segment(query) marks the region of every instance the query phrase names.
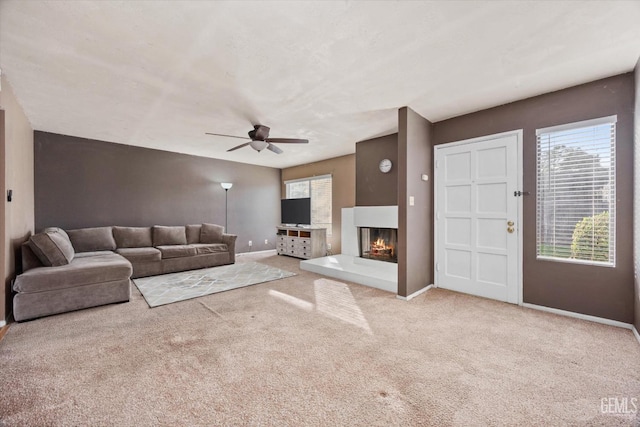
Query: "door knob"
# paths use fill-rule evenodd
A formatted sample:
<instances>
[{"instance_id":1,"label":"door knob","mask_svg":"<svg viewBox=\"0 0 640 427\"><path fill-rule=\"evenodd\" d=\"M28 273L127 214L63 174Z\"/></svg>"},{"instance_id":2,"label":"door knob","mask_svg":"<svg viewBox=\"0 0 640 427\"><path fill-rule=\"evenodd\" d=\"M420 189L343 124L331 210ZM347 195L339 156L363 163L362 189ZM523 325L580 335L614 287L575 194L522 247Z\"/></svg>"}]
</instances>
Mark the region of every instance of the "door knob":
<instances>
[{"instance_id":1,"label":"door knob","mask_svg":"<svg viewBox=\"0 0 640 427\"><path fill-rule=\"evenodd\" d=\"M508 221L507 224L509 227L513 227L514 226L514 222L512 221Z\"/></svg>"},{"instance_id":2,"label":"door knob","mask_svg":"<svg viewBox=\"0 0 640 427\"><path fill-rule=\"evenodd\" d=\"M514 232L514 228L512 227L508 227L507 229L508 233L512 233Z\"/></svg>"}]
</instances>

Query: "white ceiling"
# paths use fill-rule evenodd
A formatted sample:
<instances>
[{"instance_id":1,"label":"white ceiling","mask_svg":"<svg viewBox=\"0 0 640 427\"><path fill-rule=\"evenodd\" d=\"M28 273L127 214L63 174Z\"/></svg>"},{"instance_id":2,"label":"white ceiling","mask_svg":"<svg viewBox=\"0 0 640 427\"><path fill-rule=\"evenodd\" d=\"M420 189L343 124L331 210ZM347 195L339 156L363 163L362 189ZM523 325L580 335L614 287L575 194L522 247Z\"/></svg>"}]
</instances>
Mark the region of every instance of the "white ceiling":
<instances>
[{"instance_id":1,"label":"white ceiling","mask_svg":"<svg viewBox=\"0 0 640 427\"><path fill-rule=\"evenodd\" d=\"M632 70L640 54L640 2L589 1L537 2L302 1L298 2L249 1L172 1L4 1L0 2L0 65L34 129L280 168L353 153L357 141L397 131L397 108L407 105L433 122ZM259 152L246 148L229 153L225 152L242 140L204 135L213 132L244 136L254 122L270 126L272 137L309 138L310 145L279 145L285 153Z\"/></svg>"}]
</instances>

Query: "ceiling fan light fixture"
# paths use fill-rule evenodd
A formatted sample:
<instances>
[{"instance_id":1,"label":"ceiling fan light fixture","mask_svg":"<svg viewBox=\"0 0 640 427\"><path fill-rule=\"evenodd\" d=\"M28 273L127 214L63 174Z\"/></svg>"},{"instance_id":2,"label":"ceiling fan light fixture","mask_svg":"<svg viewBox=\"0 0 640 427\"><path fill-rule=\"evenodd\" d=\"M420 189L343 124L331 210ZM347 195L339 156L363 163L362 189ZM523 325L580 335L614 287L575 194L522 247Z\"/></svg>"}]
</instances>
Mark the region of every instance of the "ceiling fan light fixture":
<instances>
[{"instance_id":1,"label":"ceiling fan light fixture","mask_svg":"<svg viewBox=\"0 0 640 427\"><path fill-rule=\"evenodd\" d=\"M283 151L272 143L285 143L289 144L293 143L300 144L305 144L310 142L306 139L288 138L269 138L269 134L270 128L263 125L254 125L254 129L248 132L248 136L252 140L226 150L228 153L239 149L248 146L259 152L265 149L265 148L277 154L281 154ZM233 135L205 132L205 134L210 135L234 138L245 139L245 138Z\"/></svg>"},{"instance_id":2,"label":"ceiling fan light fixture","mask_svg":"<svg viewBox=\"0 0 640 427\"><path fill-rule=\"evenodd\" d=\"M249 145L254 149L259 152L266 148L268 145L269 144L265 141L257 140L252 140Z\"/></svg>"}]
</instances>

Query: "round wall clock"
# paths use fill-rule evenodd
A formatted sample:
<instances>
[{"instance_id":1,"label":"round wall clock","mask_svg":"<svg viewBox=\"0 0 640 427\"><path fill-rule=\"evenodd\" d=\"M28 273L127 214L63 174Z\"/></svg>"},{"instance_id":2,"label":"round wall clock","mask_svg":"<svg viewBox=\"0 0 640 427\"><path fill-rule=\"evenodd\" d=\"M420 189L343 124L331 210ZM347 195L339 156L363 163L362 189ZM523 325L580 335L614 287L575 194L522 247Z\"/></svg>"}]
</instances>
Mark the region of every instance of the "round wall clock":
<instances>
[{"instance_id":1,"label":"round wall clock","mask_svg":"<svg viewBox=\"0 0 640 427\"><path fill-rule=\"evenodd\" d=\"M382 159L379 164L379 168L382 173L387 173L391 170L392 166L392 164L391 160L387 159Z\"/></svg>"}]
</instances>

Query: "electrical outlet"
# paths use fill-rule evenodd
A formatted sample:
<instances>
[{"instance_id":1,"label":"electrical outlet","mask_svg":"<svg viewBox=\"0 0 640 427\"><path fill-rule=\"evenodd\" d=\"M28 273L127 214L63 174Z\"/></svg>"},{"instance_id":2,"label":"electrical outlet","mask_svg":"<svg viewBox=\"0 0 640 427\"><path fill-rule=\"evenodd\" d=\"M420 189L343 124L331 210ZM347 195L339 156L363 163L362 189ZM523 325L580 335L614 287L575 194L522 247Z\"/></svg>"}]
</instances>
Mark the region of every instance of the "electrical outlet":
<instances>
[{"instance_id":1,"label":"electrical outlet","mask_svg":"<svg viewBox=\"0 0 640 427\"><path fill-rule=\"evenodd\" d=\"M268 239L265 239L265 245L268 245Z\"/></svg>"},{"instance_id":2,"label":"electrical outlet","mask_svg":"<svg viewBox=\"0 0 640 427\"><path fill-rule=\"evenodd\" d=\"M248 243L248 246L251 247L252 246L252 242L251 239Z\"/></svg>"},{"instance_id":3,"label":"electrical outlet","mask_svg":"<svg viewBox=\"0 0 640 427\"><path fill-rule=\"evenodd\" d=\"M332 247L331 243L327 243L327 249L330 250L331 250L331 245Z\"/></svg>"}]
</instances>

